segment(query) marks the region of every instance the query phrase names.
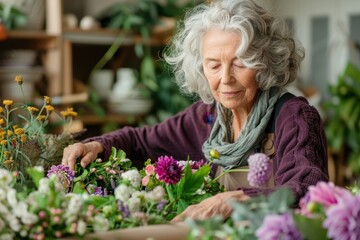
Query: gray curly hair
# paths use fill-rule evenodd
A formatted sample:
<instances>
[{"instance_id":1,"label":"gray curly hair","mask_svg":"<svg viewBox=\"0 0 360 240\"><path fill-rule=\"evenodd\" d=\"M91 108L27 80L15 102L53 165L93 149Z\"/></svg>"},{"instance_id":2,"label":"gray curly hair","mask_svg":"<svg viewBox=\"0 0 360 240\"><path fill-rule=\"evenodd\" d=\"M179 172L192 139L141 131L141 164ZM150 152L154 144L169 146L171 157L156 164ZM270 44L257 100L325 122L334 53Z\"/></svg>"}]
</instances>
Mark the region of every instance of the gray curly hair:
<instances>
[{"instance_id":1,"label":"gray curly hair","mask_svg":"<svg viewBox=\"0 0 360 240\"><path fill-rule=\"evenodd\" d=\"M266 90L274 86L283 87L296 79L300 64L304 57L304 50L302 46L292 38L286 23L283 19L274 17L267 11L255 3L251 0L221 0L219 1L213 1L209 4L203 4L199 5L187 12L184 19L182 28L175 34L171 43L166 49L164 56L165 61L171 66L174 73L176 81L182 91L190 94L197 93L205 103L211 103L214 99L203 71L202 55L201 51L202 35L213 28L238 32L241 40L240 46L237 48L236 56L243 61L244 66L253 69L257 71L256 79L259 89Z\"/></svg>"}]
</instances>

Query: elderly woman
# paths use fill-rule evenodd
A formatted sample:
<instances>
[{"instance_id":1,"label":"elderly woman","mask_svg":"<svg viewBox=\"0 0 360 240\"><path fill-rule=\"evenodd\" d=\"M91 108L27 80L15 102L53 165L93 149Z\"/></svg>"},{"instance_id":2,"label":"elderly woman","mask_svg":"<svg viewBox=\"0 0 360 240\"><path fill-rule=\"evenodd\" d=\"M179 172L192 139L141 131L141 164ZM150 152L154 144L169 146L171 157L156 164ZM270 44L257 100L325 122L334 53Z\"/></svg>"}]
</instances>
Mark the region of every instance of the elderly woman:
<instances>
[{"instance_id":1,"label":"elderly woman","mask_svg":"<svg viewBox=\"0 0 360 240\"><path fill-rule=\"evenodd\" d=\"M109 157L112 146L124 150L129 158L140 165L147 158L155 159L163 155L170 155L177 159L186 159L188 155L193 160L210 159L209 153L213 148L220 153L220 159L216 160L213 174L218 175L225 170L248 166L247 159L252 153L264 151L273 159L273 179L269 186L287 186L294 192L297 202L305 193L309 185L328 180L326 140L320 116L314 107L310 106L305 98L292 96L284 91L284 87L295 80L299 67L304 55L303 49L291 36L284 22L276 18L251 0L224 0L200 5L188 12L185 18L183 28L175 35L164 58L173 68L179 88L191 94L196 94L202 99L164 122L152 127L134 128L128 127L100 136L87 139L81 143L72 144L64 150L63 163L73 169L76 159L80 158L83 167L100 156L105 159ZM229 174L221 180L227 191L207 199L200 203L189 207L175 221L185 217L203 219L221 213L225 218L231 213L231 209L226 203L230 198L242 201L252 196L253 192L243 177Z\"/></svg>"}]
</instances>

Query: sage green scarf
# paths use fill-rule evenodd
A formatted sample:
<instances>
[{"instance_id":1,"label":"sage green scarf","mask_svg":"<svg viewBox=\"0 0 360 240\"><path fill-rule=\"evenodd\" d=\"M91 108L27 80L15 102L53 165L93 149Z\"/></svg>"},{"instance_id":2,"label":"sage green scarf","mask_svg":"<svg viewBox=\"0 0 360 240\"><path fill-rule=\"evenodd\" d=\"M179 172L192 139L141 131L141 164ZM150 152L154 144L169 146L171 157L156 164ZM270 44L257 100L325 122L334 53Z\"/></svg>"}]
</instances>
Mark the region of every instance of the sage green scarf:
<instances>
[{"instance_id":1,"label":"sage green scarf","mask_svg":"<svg viewBox=\"0 0 360 240\"><path fill-rule=\"evenodd\" d=\"M249 115L249 117L238 138L234 143L231 143L232 133L232 114L231 110L225 108L219 103L217 103L217 117L215 121L209 137L203 145L203 152L206 158L210 160L210 150L217 150L220 154L220 159L214 159L214 163L221 166L226 170L247 165L247 159L261 143L265 135L265 130L272 115L274 107L280 96L280 90L277 88L272 88L269 90L259 92L254 105Z\"/></svg>"}]
</instances>

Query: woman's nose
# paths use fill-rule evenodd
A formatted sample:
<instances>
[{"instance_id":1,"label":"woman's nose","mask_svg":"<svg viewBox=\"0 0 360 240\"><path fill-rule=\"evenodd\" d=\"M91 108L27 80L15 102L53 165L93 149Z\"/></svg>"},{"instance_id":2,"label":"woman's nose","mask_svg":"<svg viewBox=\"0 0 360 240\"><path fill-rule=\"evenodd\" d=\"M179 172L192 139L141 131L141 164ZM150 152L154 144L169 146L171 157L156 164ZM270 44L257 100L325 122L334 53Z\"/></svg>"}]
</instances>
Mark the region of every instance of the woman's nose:
<instances>
[{"instance_id":1,"label":"woman's nose","mask_svg":"<svg viewBox=\"0 0 360 240\"><path fill-rule=\"evenodd\" d=\"M232 82L233 80L232 72L231 68L224 68L222 69L221 78L221 83L226 84L228 84Z\"/></svg>"}]
</instances>

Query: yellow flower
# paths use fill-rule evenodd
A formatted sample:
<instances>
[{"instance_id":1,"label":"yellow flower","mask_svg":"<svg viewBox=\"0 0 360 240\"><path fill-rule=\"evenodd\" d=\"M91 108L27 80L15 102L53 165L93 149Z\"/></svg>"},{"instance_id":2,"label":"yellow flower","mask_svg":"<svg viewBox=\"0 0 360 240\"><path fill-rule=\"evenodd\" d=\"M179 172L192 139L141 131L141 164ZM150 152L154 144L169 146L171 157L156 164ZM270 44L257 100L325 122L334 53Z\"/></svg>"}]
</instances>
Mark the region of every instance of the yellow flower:
<instances>
[{"instance_id":1,"label":"yellow flower","mask_svg":"<svg viewBox=\"0 0 360 240\"><path fill-rule=\"evenodd\" d=\"M5 161L4 162L5 165L9 168L11 165L12 163L13 165L14 161L11 157L11 159L9 159Z\"/></svg>"},{"instance_id":2,"label":"yellow flower","mask_svg":"<svg viewBox=\"0 0 360 240\"><path fill-rule=\"evenodd\" d=\"M9 130L7 132L8 137L14 136L13 135L13 131Z\"/></svg>"},{"instance_id":3,"label":"yellow flower","mask_svg":"<svg viewBox=\"0 0 360 240\"><path fill-rule=\"evenodd\" d=\"M60 112L62 116L63 115L66 119L66 117L75 117L77 116L77 112L73 111L73 108L67 108L67 109L66 111L62 111Z\"/></svg>"},{"instance_id":4,"label":"yellow flower","mask_svg":"<svg viewBox=\"0 0 360 240\"><path fill-rule=\"evenodd\" d=\"M3 146L7 144L7 140L1 140L0 142L0 146L1 145Z\"/></svg>"},{"instance_id":5,"label":"yellow flower","mask_svg":"<svg viewBox=\"0 0 360 240\"><path fill-rule=\"evenodd\" d=\"M4 110L0 105L0 113L3 113L4 111Z\"/></svg>"},{"instance_id":6,"label":"yellow flower","mask_svg":"<svg viewBox=\"0 0 360 240\"><path fill-rule=\"evenodd\" d=\"M39 109L35 107L31 106L28 106L27 108L29 112L30 110L31 113L35 113L39 111Z\"/></svg>"},{"instance_id":7,"label":"yellow flower","mask_svg":"<svg viewBox=\"0 0 360 240\"><path fill-rule=\"evenodd\" d=\"M25 142L27 141L27 135L26 134L22 134L20 138L20 141L24 143Z\"/></svg>"},{"instance_id":8,"label":"yellow flower","mask_svg":"<svg viewBox=\"0 0 360 240\"><path fill-rule=\"evenodd\" d=\"M3 100L3 103L4 105L9 107L10 106L13 104L13 100Z\"/></svg>"},{"instance_id":9,"label":"yellow flower","mask_svg":"<svg viewBox=\"0 0 360 240\"><path fill-rule=\"evenodd\" d=\"M16 128L14 131L16 135L20 135L24 134L24 129L20 128Z\"/></svg>"},{"instance_id":10,"label":"yellow flower","mask_svg":"<svg viewBox=\"0 0 360 240\"><path fill-rule=\"evenodd\" d=\"M18 128L18 126L17 125L13 125L12 127L14 130Z\"/></svg>"},{"instance_id":11,"label":"yellow flower","mask_svg":"<svg viewBox=\"0 0 360 240\"><path fill-rule=\"evenodd\" d=\"M15 78L15 81L20 85L24 84L23 83L23 77L21 75L17 75Z\"/></svg>"},{"instance_id":12,"label":"yellow flower","mask_svg":"<svg viewBox=\"0 0 360 240\"><path fill-rule=\"evenodd\" d=\"M37 118L38 121L43 122L45 121L46 117L45 115L39 115Z\"/></svg>"},{"instance_id":13,"label":"yellow flower","mask_svg":"<svg viewBox=\"0 0 360 240\"><path fill-rule=\"evenodd\" d=\"M1 118L0 119L0 126L6 125L5 124L5 119Z\"/></svg>"},{"instance_id":14,"label":"yellow flower","mask_svg":"<svg viewBox=\"0 0 360 240\"><path fill-rule=\"evenodd\" d=\"M51 104L52 102L50 97L48 96L44 96L44 103L47 105Z\"/></svg>"},{"instance_id":15,"label":"yellow flower","mask_svg":"<svg viewBox=\"0 0 360 240\"><path fill-rule=\"evenodd\" d=\"M53 110L54 111L55 108L51 105L46 105L45 107L46 111L50 114Z\"/></svg>"},{"instance_id":16,"label":"yellow flower","mask_svg":"<svg viewBox=\"0 0 360 240\"><path fill-rule=\"evenodd\" d=\"M11 152L9 151L4 151L4 156L7 160L11 155Z\"/></svg>"}]
</instances>

